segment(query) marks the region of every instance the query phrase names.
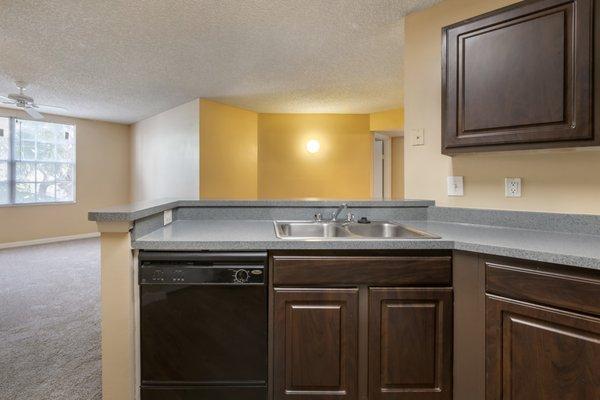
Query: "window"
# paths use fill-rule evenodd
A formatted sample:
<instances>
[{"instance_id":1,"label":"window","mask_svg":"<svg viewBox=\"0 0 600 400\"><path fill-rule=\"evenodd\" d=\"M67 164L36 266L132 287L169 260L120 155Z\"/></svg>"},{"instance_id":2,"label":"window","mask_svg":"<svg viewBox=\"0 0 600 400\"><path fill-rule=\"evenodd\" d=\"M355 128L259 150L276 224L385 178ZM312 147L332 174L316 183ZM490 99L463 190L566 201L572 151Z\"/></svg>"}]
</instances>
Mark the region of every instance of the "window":
<instances>
[{"instance_id":1,"label":"window","mask_svg":"<svg viewBox=\"0 0 600 400\"><path fill-rule=\"evenodd\" d=\"M7 204L9 201L9 166L10 150L9 127L9 118L0 118L0 204Z\"/></svg>"},{"instance_id":2,"label":"window","mask_svg":"<svg viewBox=\"0 0 600 400\"><path fill-rule=\"evenodd\" d=\"M11 118L0 118L0 204L20 204L74 202L75 196L75 126Z\"/></svg>"}]
</instances>

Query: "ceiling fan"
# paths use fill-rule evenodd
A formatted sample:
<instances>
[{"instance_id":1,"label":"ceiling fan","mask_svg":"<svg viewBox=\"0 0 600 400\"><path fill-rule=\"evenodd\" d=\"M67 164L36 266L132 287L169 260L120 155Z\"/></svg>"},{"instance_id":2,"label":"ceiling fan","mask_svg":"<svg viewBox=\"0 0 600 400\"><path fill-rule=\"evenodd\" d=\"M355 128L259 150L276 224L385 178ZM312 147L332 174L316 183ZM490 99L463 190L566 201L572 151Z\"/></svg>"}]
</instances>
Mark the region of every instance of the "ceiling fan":
<instances>
[{"instance_id":1,"label":"ceiling fan","mask_svg":"<svg viewBox=\"0 0 600 400\"><path fill-rule=\"evenodd\" d=\"M62 107L49 105L37 104L32 97L28 96L24 93L26 89L26 85L22 82L16 82L16 85L20 92L16 93L9 94L6 96L0 96L0 100L2 101L2 104L12 105L24 110L28 115L35 119L41 120L45 117L36 109L43 108L52 108L66 111L66 109Z\"/></svg>"}]
</instances>

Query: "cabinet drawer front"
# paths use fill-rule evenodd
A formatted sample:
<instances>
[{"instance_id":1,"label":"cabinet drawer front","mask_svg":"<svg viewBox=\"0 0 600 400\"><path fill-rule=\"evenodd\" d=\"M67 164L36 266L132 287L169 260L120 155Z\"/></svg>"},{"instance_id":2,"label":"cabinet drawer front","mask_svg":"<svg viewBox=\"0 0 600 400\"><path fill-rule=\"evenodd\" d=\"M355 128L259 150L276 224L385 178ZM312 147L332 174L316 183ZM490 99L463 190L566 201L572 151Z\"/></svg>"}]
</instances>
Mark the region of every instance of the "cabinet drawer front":
<instances>
[{"instance_id":1,"label":"cabinet drawer front","mask_svg":"<svg viewBox=\"0 0 600 400\"><path fill-rule=\"evenodd\" d=\"M544 267L509 265L498 263L486 262L486 292L512 298L596 315L600 315L600 273L595 279L589 271L586 275L578 271L566 272L567 267Z\"/></svg>"},{"instance_id":2,"label":"cabinet drawer front","mask_svg":"<svg viewBox=\"0 0 600 400\"><path fill-rule=\"evenodd\" d=\"M435 288L431 289L403 288L370 288L369 293L369 400L408 400L412 399L447 400L452 397L452 310L453 298L452 289Z\"/></svg>"},{"instance_id":3,"label":"cabinet drawer front","mask_svg":"<svg viewBox=\"0 0 600 400\"><path fill-rule=\"evenodd\" d=\"M273 260L274 285L340 285L369 284L391 286L411 286L424 285L451 286L451 257L389 257L329 256L275 256Z\"/></svg>"}]
</instances>

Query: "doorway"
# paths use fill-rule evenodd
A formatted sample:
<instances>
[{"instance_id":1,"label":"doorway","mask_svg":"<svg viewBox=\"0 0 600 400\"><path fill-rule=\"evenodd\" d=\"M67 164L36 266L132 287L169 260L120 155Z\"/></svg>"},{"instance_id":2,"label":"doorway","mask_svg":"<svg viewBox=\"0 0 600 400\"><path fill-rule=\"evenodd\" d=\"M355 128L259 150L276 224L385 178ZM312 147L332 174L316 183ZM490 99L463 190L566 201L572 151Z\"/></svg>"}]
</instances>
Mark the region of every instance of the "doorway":
<instances>
[{"instance_id":1,"label":"doorway","mask_svg":"<svg viewBox=\"0 0 600 400\"><path fill-rule=\"evenodd\" d=\"M373 138L373 168L372 199L400 199L404 198L404 150L403 152L404 143L402 132L394 134L384 133L374 133Z\"/></svg>"}]
</instances>

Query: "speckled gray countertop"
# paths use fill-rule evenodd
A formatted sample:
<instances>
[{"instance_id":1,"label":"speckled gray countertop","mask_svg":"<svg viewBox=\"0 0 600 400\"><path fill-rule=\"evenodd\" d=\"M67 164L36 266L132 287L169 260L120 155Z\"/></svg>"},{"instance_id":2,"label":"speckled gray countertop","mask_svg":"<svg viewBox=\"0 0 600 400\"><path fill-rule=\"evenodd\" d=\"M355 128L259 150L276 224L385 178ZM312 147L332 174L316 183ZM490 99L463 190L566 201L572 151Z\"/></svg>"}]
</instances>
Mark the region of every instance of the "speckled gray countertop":
<instances>
[{"instance_id":1,"label":"speckled gray countertop","mask_svg":"<svg viewBox=\"0 0 600 400\"><path fill-rule=\"evenodd\" d=\"M421 239L417 240L379 239L298 240L278 239L275 234L273 222L265 220L178 220L171 224L156 230L134 241L132 246L136 249L157 250L233 250L319 249L452 249L545 262L595 269L600 269L600 236L545 231L450 222L422 221L397 221L440 236L442 239Z\"/></svg>"},{"instance_id":2,"label":"speckled gray countertop","mask_svg":"<svg viewBox=\"0 0 600 400\"><path fill-rule=\"evenodd\" d=\"M429 200L330 200L308 199L282 200L194 200L160 199L161 200L146 201L111 207L97 210L93 210L88 213L88 220L92 221L105 222L134 221L166 210L184 207L241 207L264 208L288 208L299 207L303 208L318 207L336 207L342 203L347 203L351 208L394 207L398 208L409 207L426 207L433 206L436 202Z\"/></svg>"}]
</instances>

